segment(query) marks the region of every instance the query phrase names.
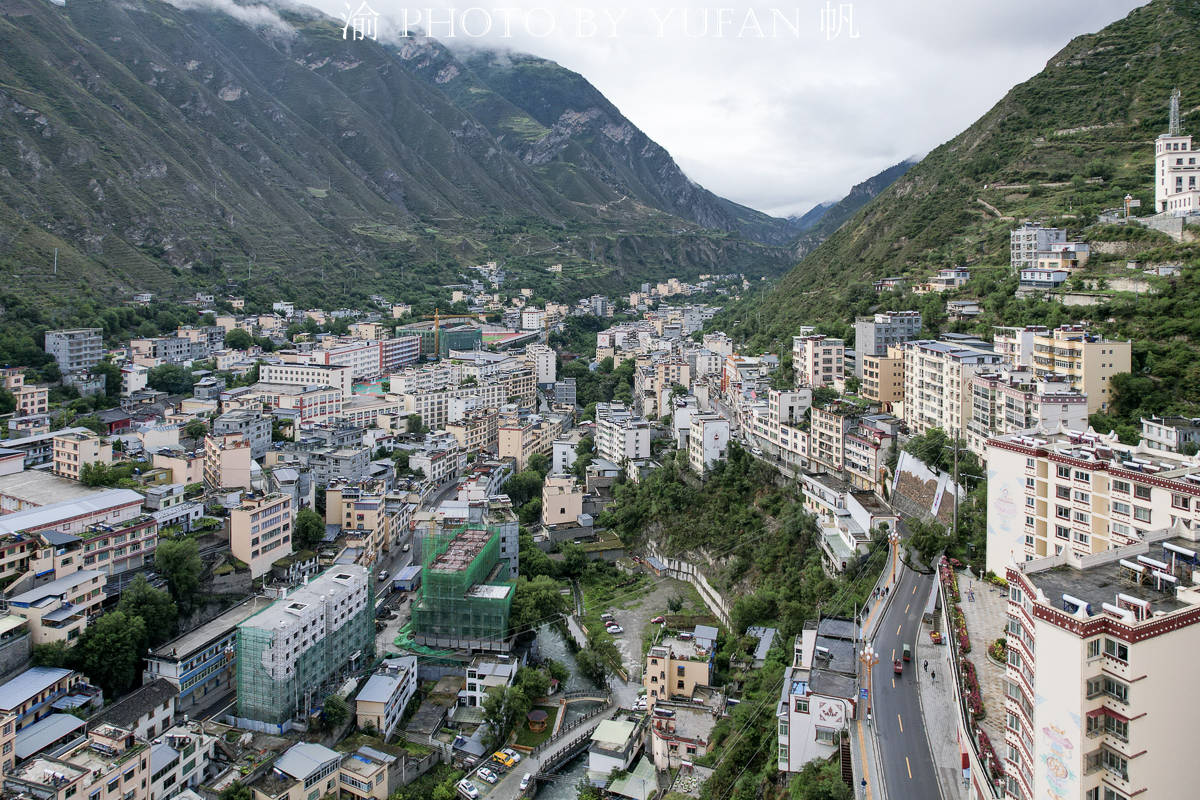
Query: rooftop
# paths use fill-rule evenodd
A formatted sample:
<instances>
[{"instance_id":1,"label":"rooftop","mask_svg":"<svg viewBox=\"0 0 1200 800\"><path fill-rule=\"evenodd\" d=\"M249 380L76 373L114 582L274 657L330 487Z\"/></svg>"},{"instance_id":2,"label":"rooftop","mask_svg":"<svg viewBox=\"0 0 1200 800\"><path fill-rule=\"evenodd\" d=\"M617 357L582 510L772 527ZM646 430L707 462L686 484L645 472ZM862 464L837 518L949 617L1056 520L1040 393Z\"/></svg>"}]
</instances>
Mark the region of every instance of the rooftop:
<instances>
[{"instance_id":1,"label":"rooftop","mask_svg":"<svg viewBox=\"0 0 1200 800\"><path fill-rule=\"evenodd\" d=\"M623 750L631 737L637 729L637 724L631 721L623 720L605 720L599 724L590 737L591 741L604 748L614 750Z\"/></svg>"},{"instance_id":2,"label":"rooftop","mask_svg":"<svg viewBox=\"0 0 1200 800\"><path fill-rule=\"evenodd\" d=\"M450 542L446 550L435 558L429 565L430 569L442 571L457 572L465 570L482 551L494 534L489 530L469 529L461 532Z\"/></svg>"},{"instance_id":3,"label":"rooftop","mask_svg":"<svg viewBox=\"0 0 1200 800\"><path fill-rule=\"evenodd\" d=\"M184 659L232 631L238 624L252 615L268 607L274 602L273 598L254 596L231 608L212 620L161 645L150 653L154 658L167 659Z\"/></svg>"},{"instance_id":4,"label":"rooftop","mask_svg":"<svg viewBox=\"0 0 1200 800\"><path fill-rule=\"evenodd\" d=\"M79 570L79 571L53 581L10 598L9 603L21 606L27 606L36 604L40 601L67 593L73 589L98 577L103 577L106 573L96 570Z\"/></svg>"},{"instance_id":5,"label":"rooftop","mask_svg":"<svg viewBox=\"0 0 1200 800\"><path fill-rule=\"evenodd\" d=\"M140 719L178 695L178 689L166 679L158 678L143 686L109 706L89 720L89 725L109 724L127 728L134 728Z\"/></svg>"},{"instance_id":6,"label":"rooftop","mask_svg":"<svg viewBox=\"0 0 1200 800\"><path fill-rule=\"evenodd\" d=\"M59 681L71 675L73 671L64 668L32 667L6 682L0 686L0 710L11 710L44 691Z\"/></svg>"},{"instance_id":7,"label":"rooftop","mask_svg":"<svg viewBox=\"0 0 1200 800\"><path fill-rule=\"evenodd\" d=\"M0 476L0 495L16 498L37 506L45 506L53 503L76 500L98 493L99 489L87 487L76 481L58 477L47 472L36 470L26 470L13 474Z\"/></svg>"},{"instance_id":8,"label":"rooftop","mask_svg":"<svg viewBox=\"0 0 1200 800\"><path fill-rule=\"evenodd\" d=\"M273 765L273 770L283 773L293 778L302 780L318 770L331 760L340 760L342 754L321 745L312 743L300 743L291 747L276 760Z\"/></svg>"},{"instance_id":9,"label":"rooftop","mask_svg":"<svg viewBox=\"0 0 1200 800\"><path fill-rule=\"evenodd\" d=\"M308 583L290 592L287 596L276 601L263 610L239 624L264 630L278 631L284 623L295 622L294 610L302 610L311 604L322 604L327 600L332 601L335 595L344 592L351 592L367 586L370 579L369 570L360 564L339 564L329 569Z\"/></svg>"},{"instance_id":10,"label":"rooftop","mask_svg":"<svg viewBox=\"0 0 1200 800\"><path fill-rule=\"evenodd\" d=\"M56 502L36 508L0 516L0 535L10 534L26 530L51 526L69 518L108 511L114 507L135 503L140 506L144 499L142 495L135 491L127 489L108 489L75 499Z\"/></svg>"},{"instance_id":11,"label":"rooftop","mask_svg":"<svg viewBox=\"0 0 1200 800\"><path fill-rule=\"evenodd\" d=\"M73 733L81 731L86 722L72 714L56 713L48 716L24 728L17 733L14 744L18 760L28 758L40 752L59 740Z\"/></svg>"}]
</instances>

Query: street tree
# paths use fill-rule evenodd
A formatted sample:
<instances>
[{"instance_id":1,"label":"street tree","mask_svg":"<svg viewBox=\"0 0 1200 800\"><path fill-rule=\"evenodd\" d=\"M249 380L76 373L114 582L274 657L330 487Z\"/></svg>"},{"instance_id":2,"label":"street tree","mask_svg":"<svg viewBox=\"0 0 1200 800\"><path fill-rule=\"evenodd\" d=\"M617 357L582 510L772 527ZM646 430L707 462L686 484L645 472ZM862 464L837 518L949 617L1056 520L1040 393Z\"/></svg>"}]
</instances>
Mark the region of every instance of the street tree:
<instances>
[{"instance_id":1,"label":"street tree","mask_svg":"<svg viewBox=\"0 0 1200 800\"><path fill-rule=\"evenodd\" d=\"M294 541L297 549L312 550L319 545L325 533L325 521L318 513L306 507L296 514L294 528L295 528Z\"/></svg>"},{"instance_id":2,"label":"street tree","mask_svg":"<svg viewBox=\"0 0 1200 800\"><path fill-rule=\"evenodd\" d=\"M76 646L79 668L110 697L119 696L132 688L139 674L138 667L145 648L146 635L145 624L140 617L130 616L120 610L115 610L101 616L88 627L80 637Z\"/></svg>"},{"instance_id":3,"label":"street tree","mask_svg":"<svg viewBox=\"0 0 1200 800\"><path fill-rule=\"evenodd\" d=\"M160 540L155 553L155 566L158 572L164 576L170 593L180 613L189 613L193 607L199 587L203 566L195 540L189 538Z\"/></svg>"},{"instance_id":4,"label":"street tree","mask_svg":"<svg viewBox=\"0 0 1200 800\"><path fill-rule=\"evenodd\" d=\"M151 585L144 575L140 574L122 592L117 608L129 616L142 619L145 624L147 639L144 645L152 647L170 639L174 634L178 614L177 607L168 592L158 589Z\"/></svg>"},{"instance_id":5,"label":"street tree","mask_svg":"<svg viewBox=\"0 0 1200 800\"><path fill-rule=\"evenodd\" d=\"M502 745L507 741L510 734L530 710L532 704L527 695L519 688L515 686L502 687L498 686L488 689L483 705L485 723L488 727L487 741L489 750Z\"/></svg>"}]
</instances>

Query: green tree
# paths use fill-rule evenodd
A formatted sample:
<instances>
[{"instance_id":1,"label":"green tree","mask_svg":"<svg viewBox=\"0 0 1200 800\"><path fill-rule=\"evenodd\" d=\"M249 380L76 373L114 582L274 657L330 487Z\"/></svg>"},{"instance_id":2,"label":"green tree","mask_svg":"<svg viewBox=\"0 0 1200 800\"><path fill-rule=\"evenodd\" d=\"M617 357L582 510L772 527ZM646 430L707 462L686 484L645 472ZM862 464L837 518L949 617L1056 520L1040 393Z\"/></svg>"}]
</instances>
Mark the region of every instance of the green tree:
<instances>
[{"instance_id":1,"label":"green tree","mask_svg":"<svg viewBox=\"0 0 1200 800\"><path fill-rule=\"evenodd\" d=\"M822 760L815 760L807 763L791 780L788 787L789 800L853 800L854 792L841 778L839 766L833 762Z\"/></svg>"},{"instance_id":2,"label":"green tree","mask_svg":"<svg viewBox=\"0 0 1200 800\"><path fill-rule=\"evenodd\" d=\"M563 559L559 562L560 574L565 577L578 577L582 575L587 565L587 555L581 546L571 542L565 542L562 547L561 552Z\"/></svg>"},{"instance_id":3,"label":"green tree","mask_svg":"<svg viewBox=\"0 0 1200 800\"><path fill-rule=\"evenodd\" d=\"M246 331L240 328L236 328L227 332L224 339L225 347L237 350L246 350L253 346L254 342L253 337Z\"/></svg>"},{"instance_id":4,"label":"green tree","mask_svg":"<svg viewBox=\"0 0 1200 800\"><path fill-rule=\"evenodd\" d=\"M537 473L544 479L549 472L551 467L551 462L549 457L542 453L535 453L530 455L527 464L527 468Z\"/></svg>"},{"instance_id":5,"label":"green tree","mask_svg":"<svg viewBox=\"0 0 1200 800\"><path fill-rule=\"evenodd\" d=\"M0 387L0 414L10 414L14 412L16 408L16 402L15 397L11 391Z\"/></svg>"},{"instance_id":6,"label":"green tree","mask_svg":"<svg viewBox=\"0 0 1200 800\"><path fill-rule=\"evenodd\" d=\"M525 666L521 666L514 679L514 686L518 687L530 701L545 697L550 688L550 677L545 671Z\"/></svg>"},{"instance_id":7,"label":"green tree","mask_svg":"<svg viewBox=\"0 0 1200 800\"><path fill-rule=\"evenodd\" d=\"M350 714L349 707L345 699L336 694L331 694L325 700L322 707L322 717L323 723L328 731L337 731L346 722Z\"/></svg>"},{"instance_id":8,"label":"green tree","mask_svg":"<svg viewBox=\"0 0 1200 800\"><path fill-rule=\"evenodd\" d=\"M181 613L188 613L193 607L203 570L203 564L199 556L197 543L192 538L160 540L155 555L155 565L157 570L166 580L170 594Z\"/></svg>"},{"instance_id":9,"label":"green tree","mask_svg":"<svg viewBox=\"0 0 1200 800\"><path fill-rule=\"evenodd\" d=\"M197 419L190 419L184 427L184 433L188 438L195 439L200 439L206 435L208 429L203 420Z\"/></svg>"},{"instance_id":10,"label":"green tree","mask_svg":"<svg viewBox=\"0 0 1200 800\"><path fill-rule=\"evenodd\" d=\"M521 689L515 686L502 687L498 686L487 690L483 705L485 723L488 727L486 738L488 750L499 747L506 741L513 730L525 717L532 705L530 700Z\"/></svg>"},{"instance_id":11,"label":"green tree","mask_svg":"<svg viewBox=\"0 0 1200 800\"><path fill-rule=\"evenodd\" d=\"M523 531L519 534L519 575L531 580L539 576L556 574L554 563L547 554L537 547L531 535Z\"/></svg>"},{"instance_id":12,"label":"green tree","mask_svg":"<svg viewBox=\"0 0 1200 800\"><path fill-rule=\"evenodd\" d=\"M568 606L561 592L562 585L547 575L543 574L531 579L522 574L518 579L514 594L510 612L510 626L513 632L521 632L535 627L564 612Z\"/></svg>"},{"instance_id":13,"label":"green tree","mask_svg":"<svg viewBox=\"0 0 1200 800\"><path fill-rule=\"evenodd\" d=\"M178 614L176 605L168 593L151 585L144 575L140 574L122 591L117 609L132 617L137 617L143 620L148 638L146 645L152 647L168 640L174 633Z\"/></svg>"},{"instance_id":14,"label":"green tree","mask_svg":"<svg viewBox=\"0 0 1200 800\"><path fill-rule=\"evenodd\" d=\"M515 506L519 507L534 497L540 497L543 483L543 476L532 469L526 469L511 476L505 483L502 491L509 496Z\"/></svg>"},{"instance_id":15,"label":"green tree","mask_svg":"<svg viewBox=\"0 0 1200 800\"><path fill-rule=\"evenodd\" d=\"M64 640L58 640L49 643L33 645L31 654L33 665L41 667L73 668L76 655L70 645Z\"/></svg>"},{"instance_id":16,"label":"green tree","mask_svg":"<svg viewBox=\"0 0 1200 800\"><path fill-rule=\"evenodd\" d=\"M106 357L91 368L94 374L105 376L105 394L107 398L112 399L119 397L122 389L122 375L120 367Z\"/></svg>"},{"instance_id":17,"label":"green tree","mask_svg":"<svg viewBox=\"0 0 1200 800\"><path fill-rule=\"evenodd\" d=\"M576 652L576 663L580 673L599 686L607 686L608 666L602 656L592 647L586 647Z\"/></svg>"},{"instance_id":18,"label":"green tree","mask_svg":"<svg viewBox=\"0 0 1200 800\"><path fill-rule=\"evenodd\" d=\"M306 550L313 550L319 545L325 534L325 523L323 517L310 508L303 508L296 514L294 524L294 544L297 549Z\"/></svg>"},{"instance_id":19,"label":"green tree","mask_svg":"<svg viewBox=\"0 0 1200 800\"><path fill-rule=\"evenodd\" d=\"M422 434L430 430L426 427L420 414L413 413L407 417L407 429L409 433Z\"/></svg>"},{"instance_id":20,"label":"green tree","mask_svg":"<svg viewBox=\"0 0 1200 800\"><path fill-rule=\"evenodd\" d=\"M76 646L79 668L110 697L119 696L132 688L139 674L138 668L143 652L147 634L145 624L140 617L130 616L120 610L114 610L97 618L82 634Z\"/></svg>"},{"instance_id":21,"label":"green tree","mask_svg":"<svg viewBox=\"0 0 1200 800\"><path fill-rule=\"evenodd\" d=\"M238 782L233 782L219 793L219 800L253 800L253 792L246 784Z\"/></svg>"},{"instance_id":22,"label":"green tree","mask_svg":"<svg viewBox=\"0 0 1200 800\"><path fill-rule=\"evenodd\" d=\"M174 364L163 364L150 369L147 375L148 385L153 389L175 395L190 394L195 380L190 370L182 366Z\"/></svg>"}]
</instances>

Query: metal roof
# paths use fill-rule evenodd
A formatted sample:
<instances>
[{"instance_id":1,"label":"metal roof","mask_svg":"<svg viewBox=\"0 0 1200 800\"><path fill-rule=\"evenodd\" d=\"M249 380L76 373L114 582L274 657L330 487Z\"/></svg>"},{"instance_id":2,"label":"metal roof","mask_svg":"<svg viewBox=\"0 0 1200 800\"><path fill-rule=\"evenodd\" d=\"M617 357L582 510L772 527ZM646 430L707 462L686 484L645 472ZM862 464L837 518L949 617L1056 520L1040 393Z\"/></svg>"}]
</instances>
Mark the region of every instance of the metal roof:
<instances>
[{"instance_id":1,"label":"metal roof","mask_svg":"<svg viewBox=\"0 0 1200 800\"><path fill-rule=\"evenodd\" d=\"M10 604L27 605L46 598L63 594L74 588L95 578L105 576L104 572L96 570L81 570L10 598Z\"/></svg>"},{"instance_id":2,"label":"metal roof","mask_svg":"<svg viewBox=\"0 0 1200 800\"><path fill-rule=\"evenodd\" d=\"M341 760L342 754L321 745L312 743L299 743L290 748L277 759L272 766L276 770L299 780L303 780L332 760Z\"/></svg>"},{"instance_id":3,"label":"metal roof","mask_svg":"<svg viewBox=\"0 0 1200 800\"><path fill-rule=\"evenodd\" d=\"M0 710L12 710L34 696L44 691L63 678L69 676L73 671L63 668L39 667L32 667L0 686Z\"/></svg>"},{"instance_id":4,"label":"metal roof","mask_svg":"<svg viewBox=\"0 0 1200 800\"><path fill-rule=\"evenodd\" d=\"M71 714L58 713L50 715L26 727L17 733L14 744L17 758L24 759L36 754L60 739L84 727L85 721Z\"/></svg>"},{"instance_id":5,"label":"metal roof","mask_svg":"<svg viewBox=\"0 0 1200 800\"><path fill-rule=\"evenodd\" d=\"M144 499L140 493L127 489L110 489L82 498L54 503L28 510L0 516L0 535L53 525L63 520L92 513L107 511L115 507L136 502L140 505Z\"/></svg>"}]
</instances>

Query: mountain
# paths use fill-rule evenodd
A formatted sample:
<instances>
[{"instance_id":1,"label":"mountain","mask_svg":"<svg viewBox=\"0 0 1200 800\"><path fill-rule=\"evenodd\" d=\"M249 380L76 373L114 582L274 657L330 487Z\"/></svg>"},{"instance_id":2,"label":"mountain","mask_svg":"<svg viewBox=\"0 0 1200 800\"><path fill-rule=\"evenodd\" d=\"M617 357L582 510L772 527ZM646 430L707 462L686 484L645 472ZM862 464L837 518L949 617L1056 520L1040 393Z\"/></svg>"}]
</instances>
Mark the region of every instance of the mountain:
<instances>
[{"instance_id":1,"label":"mountain","mask_svg":"<svg viewBox=\"0 0 1200 800\"><path fill-rule=\"evenodd\" d=\"M928 276L939 267L963 264L972 267L975 278L962 294L988 300L979 328L996 319L1047 314L1085 314L1104 319L1095 308L1063 312L1059 305L1046 312L1006 309L1017 281L1008 270L1009 231L1022 219L1036 219L1097 238L1121 238L1127 234L1091 228L1101 210L1118 207L1127 192L1140 201L1144 214L1153 206L1153 139L1167 129L1168 97L1175 86L1183 92L1184 127L1200 134L1200 0L1154 0L1098 32L1077 37L1048 61L1043 71L1015 87L967 130L935 149L845 222L766 294L748 298L715 322L764 347L784 340L802 323L823 322L836 331L853 315L892 299L875 296L869 281L889 275ZM1144 242L1093 258L1094 269L1124 269L1125 254L1157 247L1150 257L1197 258L1189 247L1171 250L1148 231L1137 230ZM908 297L894 302L913 306L927 301Z\"/></svg>"},{"instance_id":2,"label":"mountain","mask_svg":"<svg viewBox=\"0 0 1200 800\"><path fill-rule=\"evenodd\" d=\"M142 290L164 293L231 288L263 301L288 291L303 303L364 296L369 291L404 291L435 298L441 285L459 282L465 264L504 260L511 275L548 291L581 293L620 289L643 280L713 271L767 274L784 270L790 255L779 246L788 224L723 200L689 182L662 148L647 139L580 77L542 61L538 68L582 92L578 107L627 128L626 150L594 141L598 128L545 125L478 77L458 82L420 74L406 42L345 41L340 24L311 10L231 6L238 18L199 4L178 7L153 0L70 0L64 8L41 0L0 0L0 268L10 292L51 308L77 298L111 298ZM538 148L518 147L503 125L554 131ZM562 262L563 275L551 282L544 267ZM467 67L448 54L444 67L466 73ZM564 87L555 103L565 109L573 103ZM646 152L646 168L638 169L635 146ZM467 103L465 96L487 92L486 102Z\"/></svg>"},{"instance_id":3,"label":"mountain","mask_svg":"<svg viewBox=\"0 0 1200 800\"><path fill-rule=\"evenodd\" d=\"M838 204L835 202L825 202L816 205L811 209L798 217L792 218L794 229L798 232L802 233L807 231L814 227L829 210Z\"/></svg>"},{"instance_id":4,"label":"mountain","mask_svg":"<svg viewBox=\"0 0 1200 800\"><path fill-rule=\"evenodd\" d=\"M596 202L597 194L605 198L611 194L677 215L707 228L739 233L756 241L784 245L795 233L788 220L775 218L717 196L687 178L668 152L633 124L584 77L549 60L525 54L474 49L462 51L461 60L435 40L414 38L400 49L411 69L433 81L465 110L481 121L505 148L542 175L563 194L578 202Z\"/></svg>"},{"instance_id":5,"label":"mountain","mask_svg":"<svg viewBox=\"0 0 1200 800\"><path fill-rule=\"evenodd\" d=\"M809 223L799 228L802 234L795 244L796 255L799 259L817 247L851 218L860 209L906 173L917 161L907 160L888 168L862 182L853 186L848 194L836 203L826 204L820 214L812 219L812 211L800 218L801 224L810 219Z\"/></svg>"}]
</instances>

